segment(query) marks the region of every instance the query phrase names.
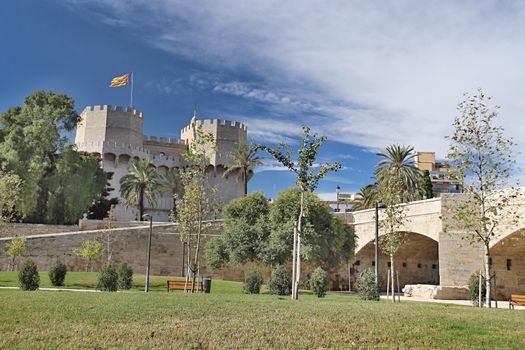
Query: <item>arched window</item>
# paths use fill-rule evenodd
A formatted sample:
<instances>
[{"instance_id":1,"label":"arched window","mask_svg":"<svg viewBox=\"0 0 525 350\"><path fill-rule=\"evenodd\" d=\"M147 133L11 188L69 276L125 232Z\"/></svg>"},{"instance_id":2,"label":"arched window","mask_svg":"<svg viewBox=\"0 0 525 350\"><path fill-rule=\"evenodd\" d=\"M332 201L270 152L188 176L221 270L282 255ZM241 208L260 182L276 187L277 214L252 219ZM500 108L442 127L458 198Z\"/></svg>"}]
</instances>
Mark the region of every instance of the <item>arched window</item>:
<instances>
[{"instance_id":1,"label":"arched window","mask_svg":"<svg viewBox=\"0 0 525 350\"><path fill-rule=\"evenodd\" d=\"M167 158L165 153L164 152L160 152L159 156L159 160L166 160Z\"/></svg>"}]
</instances>

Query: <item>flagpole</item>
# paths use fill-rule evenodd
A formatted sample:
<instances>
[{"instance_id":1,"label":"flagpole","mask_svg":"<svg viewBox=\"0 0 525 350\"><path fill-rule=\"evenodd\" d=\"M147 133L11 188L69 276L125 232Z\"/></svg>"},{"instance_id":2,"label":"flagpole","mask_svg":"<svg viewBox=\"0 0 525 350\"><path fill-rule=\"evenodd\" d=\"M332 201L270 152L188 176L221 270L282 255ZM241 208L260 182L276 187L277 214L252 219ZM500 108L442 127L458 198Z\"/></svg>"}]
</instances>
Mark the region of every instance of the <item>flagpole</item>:
<instances>
[{"instance_id":1,"label":"flagpole","mask_svg":"<svg viewBox=\"0 0 525 350\"><path fill-rule=\"evenodd\" d=\"M130 103L130 107L133 107L133 82L134 78L133 76L133 72L131 72L131 90L130 88L131 92Z\"/></svg>"}]
</instances>

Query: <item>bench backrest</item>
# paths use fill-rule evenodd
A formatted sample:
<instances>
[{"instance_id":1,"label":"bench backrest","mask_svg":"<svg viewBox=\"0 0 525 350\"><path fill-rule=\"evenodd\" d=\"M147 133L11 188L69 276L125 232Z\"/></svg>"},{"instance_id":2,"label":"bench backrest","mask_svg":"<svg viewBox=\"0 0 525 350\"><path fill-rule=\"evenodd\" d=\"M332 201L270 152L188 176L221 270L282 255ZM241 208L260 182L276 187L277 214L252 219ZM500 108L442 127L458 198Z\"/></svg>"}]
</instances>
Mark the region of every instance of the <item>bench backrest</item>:
<instances>
[{"instance_id":1,"label":"bench backrest","mask_svg":"<svg viewBox=\"0 0 525 350\"><path fill-rule=\"evenodd\" d=\"M512 302L521 303L525 303L525 295L511 295L511 300Z\"/></svg>"},{"instance_id":2,"label":"bench backrest","mask_svg":"<svg viewBox=\"0 0 525 350\"><path fill-rule=\"evenodd\" d=\"M192 288L192 282L190 281L187 282L182 280L168 280L167 283L168 289L181 289L181 290L185 289L185 285L187 290L191 290ZM194 288L198 290L202 289L202 284L201 282L197 282Z\"/></svg>"}]
</instances>

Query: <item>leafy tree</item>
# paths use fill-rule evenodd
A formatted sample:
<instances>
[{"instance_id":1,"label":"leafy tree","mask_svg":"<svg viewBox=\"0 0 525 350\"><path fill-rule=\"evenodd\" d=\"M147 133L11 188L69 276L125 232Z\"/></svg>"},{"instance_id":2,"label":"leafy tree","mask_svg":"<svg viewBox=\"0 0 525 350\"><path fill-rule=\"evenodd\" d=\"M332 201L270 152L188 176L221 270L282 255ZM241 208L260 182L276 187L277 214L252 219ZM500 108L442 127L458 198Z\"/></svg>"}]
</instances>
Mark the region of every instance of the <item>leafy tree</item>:
<instances>
[{"instance_id":1,"label":"leafy tree","mask_svg":"<svg viewBox=\"0 0 525 350\"><path fill-rule=\"evenodd\" d=\"M188 151L184 154L184 158L190 165L181 172L181 179L184 189L184 193L181 199L177 201L179 227L181 240L186 243L187 251L187 260L188 272L186 275L186 282L191 277L193 282L191 292L195 292L195 284L199 267L202 238L205 233L212 227L212 223L205 220L215 219L219 212L219 202L216 200L218 189L210 184L206 170L210 163L208 153L216 148L214 136L210 133L206 133L202 130L202 126L199 126L196 131L196 138L190 145Z\"/></svg>"},{"instance_id":2,"label":"leafy tree","mask_svg":"<svg viewBox=\"0 0 525 350\"><path fill-rule=\"evenodd\" d=\"M225 264L241 264L252 261L261 261L262 252L268 239L269 233L268 216L270 208L268 201L261 192L256 192L245 197L234 200L224 207L223 213L224 217L224 231L222 235L213 239L208 245L207 252L208 260L222 259L211 265L221 266Z\"/></svg>"},{"instance_id":3,"label":"leafy tree","mask_svg":"<svg viewBox=\"0 0 525 350\"><path fill-rule=\"evenodd\" d=\"M421 191L422 174L420 170L416 167L414 162L415 154L412 146L404 146L395 144L387 146L385 150L377 154L379 156L383 158L377 165L375 171L375 177L380 185L389 181L393 177L397 178L400 182L402 191L401 196L402 201L406 202L422 198Z\"/></svg>"},{"instance_id":4,"label":"leafy tree","mask_svg":"<svg viewBox=\"0 0 525 350\"><path fill-rule=\"evenodd\" d=\"M326 176L329 171L338 171L342 166L338 163L331 164L326 163L314 166L319 147L326 141L326 137L316 134L310 135L310 128L307 126L303 126L303 137L301 147L298 151L297 159L296 163L292 158L291 152L285 149L286 146L282 144L278 148L273 149L263 145L256 146L256 150L260 149L265 150L279 162L296 174L296 183L300 191L300 209L293 227L292 277L292 299L298 299L298 289L300 278L301 246L301 240L303 232L303 222L305 203L304 199L305 193L314 191L317 187L319 181ZM317 171L312 170L317 168Z\"/></svg>"},{"instance_id":5,"label":"leafy tree","mask_svg":"<svg viewBox=\"0 0 525 350\"><path fill-rule=\"evenodd\" d=\"M0 223L7 223L17 221L17 214L16 207L19 201L20 197L20 193L22 185L22 181L19 176L11 172L7 172L0 169Z\"/></svg>"},{"instance_id":6,"label":"leafy tree","mask_svg":"<svg viewBox=\"0 0 525 350\"><path fill-rule=\"evenodd\" d=\"M161 177L161 187L170 193L172 197L172 207L171 216L176 218L177 214L177 199L183 192L182 182L180 175L179 170L175 168L170 168L166 173L166 174Z\"/></svg>"},{"instance_id":7,"label":"leafy tree","mask_svg":"<svg viewBox=\"0 0 525 350\"><path fill-rule=\"evenodd\" d=\"M245 294L259 294L260 292L261 287L263 283L263 279L261 274L259 270L255 269L251 269L245 274L244 287L243 289Z\"/></svg>"},{"instance_id":8,"label":"leafy tree","mask_svg":"<svg viewBox=\"0 0 525 350\"><path fill-rule=\"evenodd\" d=\"M424 170L422 174L422 190L424 194L424 198L426 199L430 199L434 197L433 190L432 182L431 180L430 173L428 170Z\"/></svg>"},{"instance_id":9,"label":"leafy tree","mask_svg":"<svg viewBox=\"0 0 525 350\"><path fill-rule=\"evenodd\" d=\"M131 161L130 172L120 179L120 192L123 203L128 206L138 206L139 214L139 220L143 221L145 199L151 204L155 206L157 195L158 197L161 184L161 180L159 175L155 168L151 166L147 159L140 159Z\"/></svg>"},{"instance_id":10,"label":"leafy tree","mask_svg":"<svg viewBox=\"0 0 525 350\"><path fill-rule=\"evenodd\" d=\"M74 223L85 212L102 190L105 179L105 173L99 166L96 157L86 154L78 154L68 142L67 133L74 129L79 118L74 108L74 100L69 96L48 91L38 91L25 98L23 106L12 107L0 115L1 132L0 143L1 164L4 172L19 178L14 180L18 182L16 205L16 212L20 214L23 221L41 223ZM14 208L8 208L12 213Z\"/></svg>"},{"instance_id":11,"label":"leafy tree","mask_svg":"<svg viewBox=\"0 0 525 350\"><path fill-rule=\"evenodd\" d=\"M391 268L390 271L392 284L392 290L394 290L394 278L395 272L394 257L401 246L405 243L406 235L402 230L406 220L406 210L404 206L400 205L402 202L402 193L404 193L404 183L397 178L389 178L387 183L380 185L380 192L383 203L388 206L382 210L384 216L380 223L380 230L383 232L379 244L382 251L389 255ZM394 303L394 293L392 293L392 300Z\"/></svg>"},{"instance_id":12,"label":"leafy tree","mask_svg":"<svg viewBox=\"0 0 525 350\"><path fill-rule=\"evenodd\" d=\"M93 261L100 259L102 255L103 247L101 243L95 240L84 240L80 248L75 248L73 251L74 254L86 260L86 271L92 271L92 265Z\"/></svg>"},{"instance_id":13,"label":"leafy tree","mask_svg":"<svg viewBox=\"0 0 525 350\"><path fill-rule=\"evenodd\" d=\"M256 145L249 145L244 141L238 144L234 152L232 153L233 163L229 165L223 175L225 177L227 177L233 173L237 173L238 179L243 182L244 188L244 195L246 196L248 192L248 181L253 177L253 171L256 166L262 165L262 157L257 156L258 148Z\"/></svg>"},{"instance_id":14,"label":"leafy tree","mask_svg":"<svg viewBox=\"0 0 525 350\"><path fill-rule=\"evenodd\" d=\"M378 287L375 280L375 274L373 270L369 268L365 270L359 274L356 283L356 287L359 295L362 300L368 300L379 301L380 295Z\"/></svg>"},{"instance_id":15,"label":"leafy tree","mask_svg":"<svg viewBox=\"0 0 525 350\"><path fill-rule=\"evenodd\" d=\"M98 274L97 279L97 288L103 291L116 292L118 288L119 276L114 265L110 262L106 262L102 267Z\"/></svg>"},{"instance_id":16,"label":"leafy tree","mask_svg":"<svg viewBox=\"0 0 525 350\"><path fill-rule=\"evenodd\" d=\"M16 264L16 259L25 254L27 247L26 243L28 239L23 236L21 237L13 238L10 243L5 244L5 249L8 257L11 259L8 270L15 269Z\"/></svg>"},{"instance_id":17,"label":"leafy tree","mask_svg":"<svg viewBox=\"0 0 525 350\"><path fill-rule=\"evenodd\" d=\"M0 123L2 127L2 142L0 142L0 153L4 159L5 170L19 176L22 181L20 191L20 204L17 208L27 220L34 222L46 222L48 195L47 178L52 175L55 168L56 160L67 144L67 133L74 129L79 118L74 108L74 102L72 98L63 94L57 94L53 92L38 91L25 98L23 106L12 107L0 115Z\"/></svg>"},{"instance_id":18,"label":"leafy tree","mask_svg":"<svg viewBox=\"0 0 525 350\"><path fill-rule=\"evenodd\" d=\"M316 296L319 297L323 297L325 296L327 291L328 291L328 284L329 284L327 272L320 267L319 267L314 270L314 271L311 277L311 289Z\"/></svg>"},{"instance_id":19,"label":"leafy tree","mask_svg":"<svg viewBox=\"0 0 525 350\"><path fill-rule=\"evenodd\" d=\"M62 286L64 285L64 281L67 273L67 268L65 264L58 259L52 264L53 265L49 268L48 275L52 285L55 286Z\"/></svg>"},{"instance_id":20,"label":"leafy tree","mask_svg":"<svg viewBox=\"0 0 525 350\"><path fill-rule=\"evenodd\" d=\"M272 270L271 276L268 282L268 288L270 293L274 295L287 295L291 294L292 290L292 282L290 278L289 274L286 268L282 265L276 265Z\"/></svg>"},{"instance_id":21,"label":"leafy tree","mask_svg":"<svg viewBox=\"0 0 525 350\"><path fill-rule=\"evenodd\" d=\"M122 263L119 268L118 271L118 286L120 289L127 290L131 289L133 281L133 269L126 263Z\"/></svg>"},{"instance_id":22,"label":"leafy tree","mask_svg":"<svg viewBox=\"0 0 525 350\"><path fill-rule=\"evenodd\" d=\"M47 212L45 218L45 222L61 224L71 224L76 223L94 201L104 190L107 179L106 173L100 168L98 160L94 155L83 152L77 152L70 146L65 148L56 161L54 170L46 180L45 185L48 190L47 203Z\"/></svg>"},{"instance_id":23,"label":"leafy tree","mask_svg":"<svg viewBox=\"0 0 525 350\"><path fill-rule=\"evenodd\" d=\"M114 197L115 198L108 199L114 189L111 186L110 182L113 178L114 172L106 172L107 181L106 186L98 198L94 202L88 210L88 219L103 220L107 215L111 208L118 204L118 198Z\"/></svg>"},{"instance_id":24,"label":"leafy tree","mask_svg":"<svg viewBox=\"0 0 525 350\"><path fill-rule=\"evenodd\" d=\"M491 293L490 278L491 274L490 257L490 245L496 234L496 229L503 224L515 224L518 218L516 206L511 203L520 196L520 190L516 187L506 188L513 185L511 178L513 174L515 163L513 152L515 145L512 139L505 138L503 128L495 125L499 107L491 105L491 97L486 96L480 88L476 95L464 94L464 100L458 104L459 115L455 118L453 123L454 131L449 138L450 142L448 157L464 182L464 191L467 195L460 201L456 201L449 210L451 217L460 228L466 231L466 239L473 244L483 244L485 251L485 267L487 307L491 307L490 297Z\"/></svg>"},{"instance_id":25,"label":"leafy tree","mask_svg":"<svg viewBox=\"0 0 525 350\"><path fill-rule=\"evenodd\" d=\"M362 187L356 195L356 198L352 208L353 211L369 209L373 208L378 200L377 189L377 184L371 184L366 186Z\"/></svg>"}]
</instances>

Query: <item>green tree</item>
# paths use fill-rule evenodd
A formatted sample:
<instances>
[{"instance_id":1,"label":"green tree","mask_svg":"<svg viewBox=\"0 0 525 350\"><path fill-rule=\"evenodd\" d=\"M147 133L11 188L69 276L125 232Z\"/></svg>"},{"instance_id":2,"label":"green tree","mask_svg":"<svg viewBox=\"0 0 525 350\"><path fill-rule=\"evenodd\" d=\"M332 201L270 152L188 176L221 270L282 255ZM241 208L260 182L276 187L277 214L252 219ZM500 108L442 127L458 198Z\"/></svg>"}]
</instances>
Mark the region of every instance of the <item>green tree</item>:
<instances>
[{"instance_id":1,"label":"green tree","mask_svg":"<svg viewBox=\"0 0 525 350\"><path fill-rule=\"evenodd\" d=\"M91 219L101 220L105 219L112 207L118 204L119 200L115 197L108 199L114 189L111 186L110 182L113 178L114 172L106 172L107 179L105 188L100 194L98 198L96 198L94 202L88 210L88 218Z\"/></svg>"},{"instance_id":2,"label":"green tree","mask_svg":"<svg viewBox=\"0 0 525 350\"><path fill-rule=\"evenodd\" d=\"M422 190L424 194L425 199L430 199L434 197L433 190L432 182L431 180L430 173L427 169L422 172L423 179L422 184Z\"/></svg>"},{"instance_id":3,"label":"green tree","mask_svg":"<svg viewBox=\"0 0 525 350\"><path fill-rule=\"evenodd\" d=\"M244 141L239 143L233 153L232 152L233 163L227 166L227 169L222 176L227 177L233 173L237 173L238 179L243 182L244 188L244 195L246 196L248 192L248 181L252 178L253 174L254 168L262 164L262 157L257 156L258 148L256 145L249 145Z\"/></svg>"},{"instance_id":4,"label":"green tree","mask_svg":"<svg viewBox=\"0 0 525 350\"><path fill-rule=\"evenodd\" d=\"M56 160L55 167L52 174L46 179L45 186L49 192L47 196L47 211L44 220L49 223L66 224L74 224L88 209L95 199L103 193L107 180L107 175L100 167L97 158L93 155L88 153L75 151L71 146L67 146Z\"/></svg>"},{"instance_id":5,"label":"green tree","mask_svg":"<svg viewBox=\"0 0 525 350\"><path fill-rule=\"evenodd\" d=\"M145 200L147 200L151 205L155 205L157 197L158 197L161 184L161 179L158 173L154 167L150 166L149 160L145 159L140 159L131 161L129 173L120 179L120 190L122 201L126 206L137 206L139 211L139 221L143 220Z\"/></svg>"},{"instance_id":6,"label":"green tree","mask_svg":"<svg viewBox=\"0 0 525 350\"><path fill-rule=\"evenodd\" d=\"M183 192L183 187L181 177L178 169L174 168L170 168L166 173L166 174L161 177L161 185L162 189L170 193L172 197L172 205L171 216L176 218L177 214L177 199Z\"/></svg>"},{"instance_id":7,"label":"green tree","mask_svg":"<svg viewBox=\"0 0 525 350\"><path fill-rule=\"evenodd\" d=\"M82 246L78 248L73 249L73 253L78 256L86 260L86 271L92 271L92 263L102 257L103 245L99 242L95 240L86 240L82 242Z\"/></svg>"},{"instance_id":8,"label":"green tree","mask_svg":"<svg viewBox=\"0 0 525 350\"><path fill-rule=\"evenodd\" d=\"M398 250L406 242L406 235L403 228L407 219L405 206L401 205L402 201L402 195L404 192L404 184L399 178L390 178L387 183L380 185L380 193L383 203L386 204L386 208L382 210L383 215L379 227L383 234L380 238L379 244L382 251L389 255L391 268L390 269L390 275L392 290L394 292L394 278L395 272L394 257ZM394 293L392 293L392 301L395 301Z\"/></svg>"},{"instance_id":9,"label":"green tree","mask_svg":"<svg viewBox=\"0 0 525 350\"><path fill-rule=\"evenodd\" d=\"M341 166L339 163L330 164L326 163L314 166L319 147L326 141L326 137L316 134L310 135L310 128L307 126L303 126L303 137L301 147L298 151L297 159L296 163L292 158L291 151L285 150L286 146L282 145L274 149L263 145L256 146L255 150L264 149L270 154L280 163L296 174L296 183L300 191L300 209L293 227L292 277L292 299L298 299L298 290L300 279L301 245L301 240L303 232L303 221L305 205L304 199L305 193L314 191L317 187L319 181L326 176L328 172L340 170Z\"/></svg>"},{"instance_id":10,"label":"green tree","mask_svg":"<svg viewBox=\"0 0 525 350\"><path fill-rule=\"evenodd\" d=\"M5 170L19 176L22 181L20 191L20 202L17 208L23 215L25 220L36 222L46 222L47 206L49 191L47 178L53 174L57 159L67 144L67 133L74 129L79 118L74 108L74 102L72 98L63 94L57 94L53 92L38 91L25 98L23 106L12 107L0 115L0 123L2 127L0 147L0 153L4 160Z\"/></svg>"},{"instance_id":11,"label":"green tree","mask_svg":"<svg viewBox=\"0 0 525 350\"><path fill-rule=\"evenodd\" d=\"M466 232L468 241L473 244L483 244L485 251L485 275L487 307L491 307L490 297L491 291L490 243L496 236L496 230L501 224L512 225L518 220L517 207L511 203L522 194L512 179L515 163L513 151L515 144L512 139L506 138L502 127L495 125L499 107L491 105L491 97L486 96L480 88L476 94L472 95L465 92L463 101L458 104L459 115L455 118L453 123L454 131L449 138L450 142L448 157L464 182L464 191L467 195L455 202L447 211L458 227Z\"/></svg>"},{"instance_id":12,"label":"green tree","mask_svg":"<svg viewBox=\"0 0 525 350\"><path fill-rule=\"evenodd\" d=\"M186 281L192 278L192 294L195 290L195 284L199 270L202 238L205 233L212 228L212 222L219 213L219 203L217 199L217 188L210 184L206 169L210 165L209 152L216 149L216 143L214 137L211 133L205 133L200 125L196 130L196 136L184 156L189 166L181 171L181 179L184 189L184 194L177 203L179 227L181 240L186 243L188 272L186 275Z\"/></svg>"},{"instance_id":13,"label":"green tree","mask_svg":"<svg viewBox=\"0 0 525 350\"><path fill-rule=\"evenodd\" d=\"M356 195L356 198L352 208L353 211L369 209L374 207L378 199L377 190L377 184L371 184L366 186L362 187Z\"/></svg>"},{"instance_id":14,"label":"green tree","mask_svg":"<svg viewBox=\"0 0 525 350\"><path fill-rule=\"evenodd\" d=\"M7 172L0 170L0 225L12 222L17 221L18 217L16 208L20 198L20 193L22 185L22 181L19 176L11 172Z\"/></svg>"},{"instance_id":15,"label":"green tree","mask_svg":"<svg viewBox=\"0 0 525 350\"><path fill-rule=\"evenodd\" d=\"M415 154L412 146L404 146L395 144L386 147L384 151L376 154L383 158L377 165L375 171L375 177L379 185L386 183L393 177L399 179L402 191L401 196L402 201L406 202L419 199L422 197L421 191L422 175L420 170L416 167L414 162Z\"/></svg>"},{"instance_id":16,"label":"green tree","mask_svg":"<svg viewBox=\"0 0 525 350\"><path fill-rule=\"evenodd\" d=\"M22 236L22 237L13 238L10 243L5 244L6 255L11 259L8 269L8 271L12 269L14 272L16 264L16 259L25 254L27 247L26 243L28 238Z\"/></svg>"}]
</instances>

